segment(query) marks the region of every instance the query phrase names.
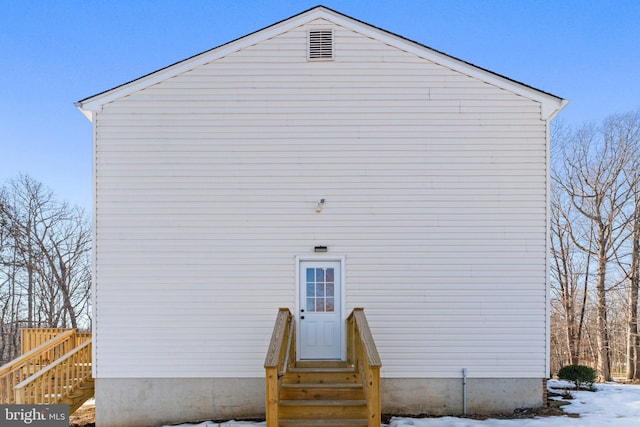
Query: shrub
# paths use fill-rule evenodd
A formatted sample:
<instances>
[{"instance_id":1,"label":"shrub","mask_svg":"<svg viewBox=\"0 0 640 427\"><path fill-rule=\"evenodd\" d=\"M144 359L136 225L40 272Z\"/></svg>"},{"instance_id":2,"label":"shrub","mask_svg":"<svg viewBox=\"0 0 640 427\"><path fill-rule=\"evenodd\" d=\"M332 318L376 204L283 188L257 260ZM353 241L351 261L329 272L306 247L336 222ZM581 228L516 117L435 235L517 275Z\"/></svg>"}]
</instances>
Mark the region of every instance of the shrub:
<instances>
[{"instance_id":1,"label":"shrub","mask_svg":"<svg viewBox=\"0 0 640 427\"><path fill-rule=\"evenodd\" d=\"M588 366L580 365L569 365L560 369L557 376L561 379L570 381L575 384L576 389L593 390L594 388L593 384L596 379L596 371Z\"/></svg>"}]
</instances>

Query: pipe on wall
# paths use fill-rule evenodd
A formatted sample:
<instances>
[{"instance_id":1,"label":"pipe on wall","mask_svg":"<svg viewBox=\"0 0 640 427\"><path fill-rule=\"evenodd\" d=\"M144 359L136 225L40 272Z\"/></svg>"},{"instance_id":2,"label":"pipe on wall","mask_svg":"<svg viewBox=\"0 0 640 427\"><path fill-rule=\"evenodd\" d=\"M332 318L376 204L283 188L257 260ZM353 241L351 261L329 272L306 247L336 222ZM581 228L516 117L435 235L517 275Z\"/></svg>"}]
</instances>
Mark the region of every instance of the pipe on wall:
<instances>
[{"instance_id":1,"label":"pipe on wall","mask_svg":"<svg viewBox=\"0 0 640 427\"><path fill-rule=\"evenodd\" d=\"M467 413L467 369L463 367L462 371L463 381L463 413L466 417Z\"/></svg>"}]
</instances>

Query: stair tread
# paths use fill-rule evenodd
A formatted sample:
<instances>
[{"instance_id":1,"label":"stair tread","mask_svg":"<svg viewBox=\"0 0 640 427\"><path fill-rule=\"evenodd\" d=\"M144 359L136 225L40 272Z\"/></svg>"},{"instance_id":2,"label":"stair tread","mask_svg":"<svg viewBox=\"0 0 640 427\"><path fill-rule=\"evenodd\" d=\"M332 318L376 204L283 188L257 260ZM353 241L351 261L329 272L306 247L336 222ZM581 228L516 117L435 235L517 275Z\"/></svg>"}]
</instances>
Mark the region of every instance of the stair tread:
<instances>
[{"instance_id":1,"label":"stair tread","mask_svg":"<svg viewBox=\"0 0 640 427\"><path fill-rule=\"evenodd\" d=\"M361 388L363 387L362 383L285 383L281 385L284 388L333 388L331 389L340 388L346 388L350 389L357 388Z\"/></svg>"},{"instance_id":2,"label":"stair tread","mask_svg":"<svg viewBox=\"0 0 640 427\"><path fill-rule=\"evenodd\" d=\"M295 362L294 367L336 367L340 368L349 367L354 367L354 363L342 360L302 360Z\"/></svg>"},{"instance_id":3,"label":"stair tread","mask_svg":"<svg viewBox=\"0 0 640 427\"><path fill-rule=\"evenodd\" d=\"M359 406L366 405L366 400L347 400L330 399L326 400L280 400L280 405L287 406Z\"/></svg>"},{"instance_id":4,"label":"stair tread","mask_svg":"<svg viewBox=\"0 0 640 427\"><path fill-rule=\"evenodd\" d=\"M342 373L349 372L347 373L356 372L353 367L297 367L293 367L286 370L289 372L296 373L319 372L329 372Z\"/></svg>"},{"instance_id":5,"label":"stair tread","mask_svg":"<svg viewBox=\"0 0 640 427\"><path fill-rule=\"evenodd\" d=\"M367 426L369 421L365 418L360 419L357 418L353 419L283 419L279 420L279 426L321 426L325 427L338 425L343 426Z\"/></svg>"}]
</instances>

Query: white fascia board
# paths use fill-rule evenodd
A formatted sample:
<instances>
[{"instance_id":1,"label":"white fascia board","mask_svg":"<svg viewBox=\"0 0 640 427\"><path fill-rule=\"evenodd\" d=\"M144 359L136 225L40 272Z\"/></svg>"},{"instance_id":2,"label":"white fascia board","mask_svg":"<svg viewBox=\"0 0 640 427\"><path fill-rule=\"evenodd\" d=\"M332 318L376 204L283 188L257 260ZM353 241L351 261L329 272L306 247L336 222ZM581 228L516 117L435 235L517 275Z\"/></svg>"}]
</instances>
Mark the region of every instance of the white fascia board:
<instances>
[{"instance_id":1,"label":"white fascia board","mask_svg":"<svg viewBox=\"0 0 640 427\"><path fill-rule=\"evenodd\" d=\"M442 66L524 97L542 103L541 113L543 119L548 120L557 114L569 102L563 99L510 79L432 49L410 40L378 28L338 15L332 15L329 19L339 25L352 28L356 24L356 31L366 36L377 40Z\"/></svg>"},{"instance_id":2,"label":"white fascia board","mask_svg":"<svg viewBox=\"0 0 640 427\"><path fill-rule=\"evenodd\" d=\"M93 122L93 116L94 112L87 109L84 109L81 103L79 102L75 104L76 108L91 122Z\"/></svg>"},{"instance_id":3,"label":"white fascia board","mask_svg":"<svg viewBox=\"0 0 640 427\"><path fill-rule=\"evenodd\" d=\"M542 112L543 118L546 118L546 120L552 120L569 102L568 100L562 99L558 102L554 103L549 102L547 103L542 103Z\"/></svg>"},{"instance_id":4,"label":"white fascia board","mask_svg":"<svg viewBox=\"0 0 640 427\"><path fill-rule=\"evenodd\" d=\"M295 17L278 23L256 32L189 58L115 88L86 99L76 103L76 107L91 121L91 112L99 112L103 105L188 71L236 52L240 50L276 36L325 15L321 9L314 9Z\"/></svg>"},{"instance_id":5,"label":"white fascia board","mask_svg":"<svg viewBox=\"0 0 640 427\"><path fill-rule=\"evenodd\" d=\"M324 19L353 30L361 34L453 70L541 103L542 119L550 119L566 105L567 101L563 99L509 79L429 48L418 43L322 7L317 7L294 17L280 22L261 30L190 58L113 89L78 102L75 106L91 120L91 112L101 111L102 105L213 61L317 19Z\"/></svg>"}]
</instances>

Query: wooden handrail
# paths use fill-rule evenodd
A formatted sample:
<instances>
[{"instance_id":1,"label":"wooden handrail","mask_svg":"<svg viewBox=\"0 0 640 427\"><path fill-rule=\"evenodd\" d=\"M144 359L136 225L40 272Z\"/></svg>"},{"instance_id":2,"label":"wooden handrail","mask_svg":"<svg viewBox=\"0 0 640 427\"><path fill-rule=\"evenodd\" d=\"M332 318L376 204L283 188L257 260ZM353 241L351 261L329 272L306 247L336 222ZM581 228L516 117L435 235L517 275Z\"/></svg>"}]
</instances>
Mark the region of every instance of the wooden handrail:
<instances>
[{"instance_id":1,"label":"wooden handrail","mask_svg":"<svg viewBox=\"0 0 640 427\"><path fill-rule=\"evenodd\" d=\"M281 379L291 362L291 360L295 360L295 346L295 340L293 316L288 308L280 308L276 320L264 365L266 373L266 427L278 427L278 407L281 384Z\"/></svg>"},{"instance_id":2,"label":"wooden handrail","mask_svg":"<svg viewBox=\"0 0 640 427\"><path fill-rule=\"evenodd\" d=\"M349 361L357 368L361 375L367 403L368 415L368 427L378 427L381 425L380 370L382 364L365 315L363 308L355 308L347 319L348 329L348 346L347 353Z\"/></svg>"},{"instance_id":3,"label":"wooden handrail","mask_svg":"<svg viewBox=\"0 0 640 427\"><path fill-rule=\"evenodd\" d=\"M35 348L55 337L72 329L73 328L20 328L20 341L21 355L23 355Z\"/></svg>"},{"instance_id":4,"label":"wooden handrail","mask_svg":"<svg viewBox=\"0 0 640 427\"><path fill-rule=\"evenodd\" d=\"M294 351L293 346L294 341L293 337L295 332L295 325L291 316L288 320L289 325L288 330L289 328L288 337L286 343L285 357L280 365L280 369L277 376L281 377L285 375L288 368L290 364L291 359L291 355ZM295 360L295 354L294 357Z\"/></svg>"},{"instance_id":5,"label":"wooden handrail","mask_svg":"<svg viewBox=\"0 0 640 427\"><path fill-rule=\"evenodd\" d=\"M381 367L382 365L380 357L367 321L363 308L355 308L352 313L353 316L358 329L362 345L365 351L366 361L369 366L374 367Z\"/></svg>"},{"instance_id":6,"label":"wooden handrail","mask_svg":"<svg viewBox=\"0 0 640 427\"><path fill-rule=\"evenodd\" d=\"M16 398L14 390L15 385L34 374L63 355L67 353L76 346L75 329L70 329L40 345L0 368L0 401L4 404L12 404L16 403Z\"/></svg>"},{"instance_id":7,"label":"wooden handrail","mask_svg":"<svg viewBox=\"0 0 640 427\"><path fill-rule=\"evenodd\" d=\"M91 364L92 340L88 340L51 364L18 384L14 387L18 404L55 404L68 396L91 377L92 368Z\"/></svg>"},{"instance_id":8,"label":"wooden handrail","mask_svg":"<svg viewBox=\"0 0 640 427\"><path fill-rule=\"evenodd\" d=\"M265 360L264 367L267 368L278 368L284 355L283 353L285 340L288 334L288 328L289 320L292 316L290 310L287 308L280 308L277 316L270 343Z\"/></svg>"}]
</instances>

